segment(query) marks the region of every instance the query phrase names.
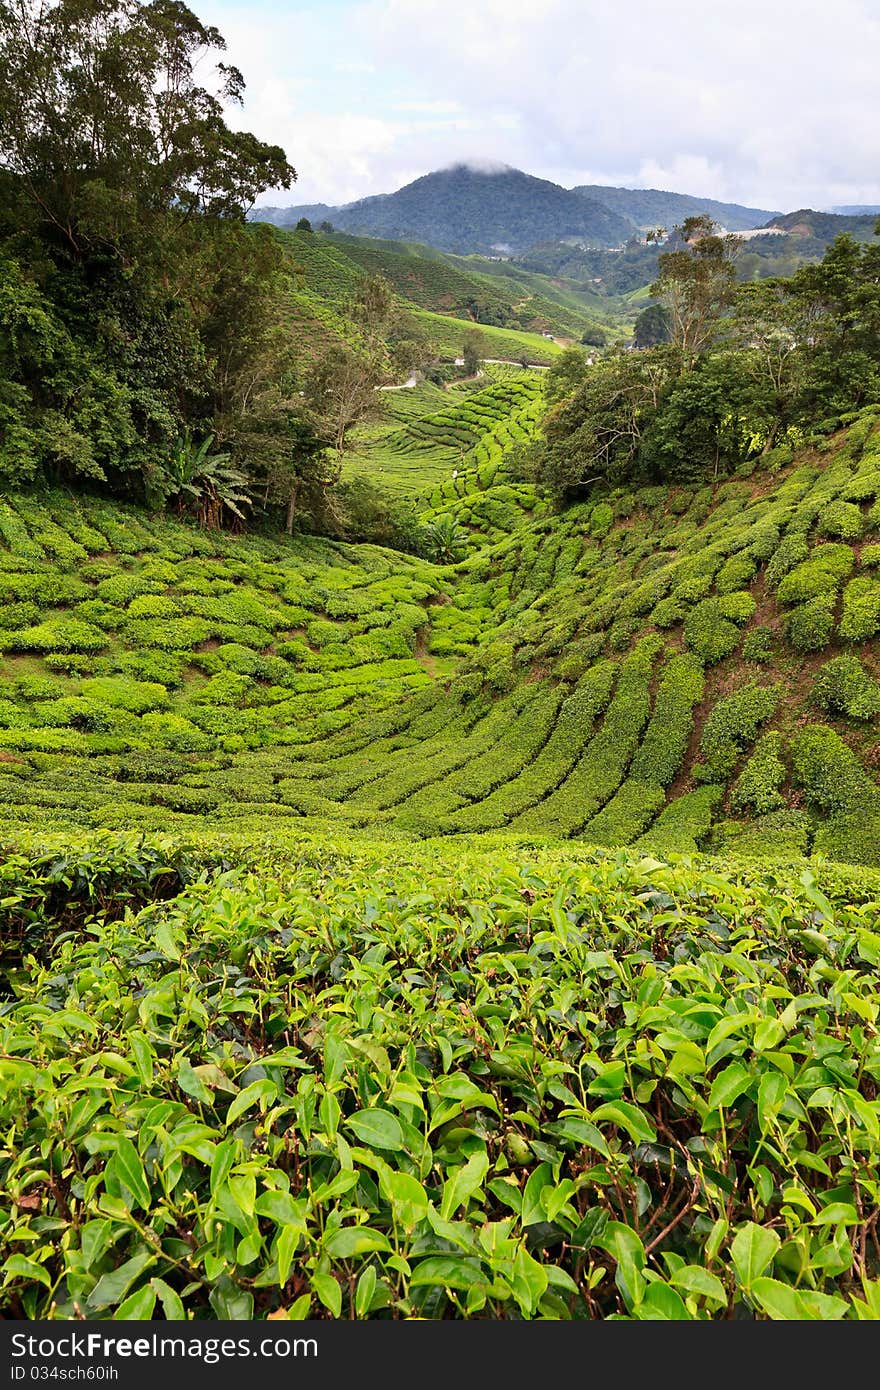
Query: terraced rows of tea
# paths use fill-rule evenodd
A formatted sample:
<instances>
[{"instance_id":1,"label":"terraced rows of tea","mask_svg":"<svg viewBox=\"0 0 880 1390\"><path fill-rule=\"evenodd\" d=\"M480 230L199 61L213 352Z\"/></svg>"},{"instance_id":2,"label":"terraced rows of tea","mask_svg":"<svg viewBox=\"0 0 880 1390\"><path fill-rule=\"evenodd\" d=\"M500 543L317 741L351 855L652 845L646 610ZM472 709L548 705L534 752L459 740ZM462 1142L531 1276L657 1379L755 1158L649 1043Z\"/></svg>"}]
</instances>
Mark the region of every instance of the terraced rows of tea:
<instances>
[{"instance_id":1,"label":"terraced rows of tea","mask_svg":"<svg viewBox=\"0 0 880 1390\"><path fill-rule=\"evenodd\" d=\"M498 374L498 379L476 391L451 390L447 392L424 386L395 393L387 408L388 422L376 429L365 431L361 445L346 463L347 474L363 474L396 495L427 498L433 510L437 510L445 494L444 485L452 484L452 474L477 472L476 485L483 490L501 477L504 451L532 436L543 409L541 385L536 373L518 371ZM463 483L451 490L451 497L463 495Z\"/></svg>"},{"instance_id":2,"label":"terraced rows of tea","mask_svg":"<svg viewBox=\"0 0 880 1390\"><path fill-rule=\"evenodd\" d=\"M374 837L505 832L525 838L578 838L596 845L789 857L813 850L838 859L880 864L880 795L874 775L880 690L875 638L880 629L880 441L875 413L861 414L822 451L740 475L710 488L616 492L556 515L531 486L504 481L502 425L479 402L522 397L504 383L406 431L415 442L453 428L471 443L462 470L422 499L426 517L446 510L468 531L468 558L446 568L384 550L307 538L222 537L106 504L17 497L0 506L0 676L0 794L6 823L189 824L201 816L221 825L328 827Z\"/></svg>"}]
</instances>

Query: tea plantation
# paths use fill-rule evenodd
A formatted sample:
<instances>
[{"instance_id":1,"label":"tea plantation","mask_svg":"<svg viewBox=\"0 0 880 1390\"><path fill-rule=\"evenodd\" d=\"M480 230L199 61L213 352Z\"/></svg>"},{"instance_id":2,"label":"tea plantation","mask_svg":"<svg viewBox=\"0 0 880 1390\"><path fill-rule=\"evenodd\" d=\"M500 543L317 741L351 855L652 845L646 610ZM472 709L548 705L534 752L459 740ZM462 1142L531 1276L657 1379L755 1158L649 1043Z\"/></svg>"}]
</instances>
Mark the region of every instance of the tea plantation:
<instances>
[{"instance_id":1,"label":"tea plantation","mask_svg":"<svg viewBox=\"0 0 880 1390\"><path fill-rule=\"evenodd\" d=\"M427 521L451 517L467 541L453 565L307 536L227 535L69 493L16 494L0 500L0 1123L0 1301L13 1318L453 1317L821 1320L880 1317L878 1019L880 792L875 776L880 688L880 413L865 410L816 449L772 455L713 486L616 490L558 513L540 490L507 474L504 451L534 429L540 384L526 375L408 403L376 448Z\"/></svg>"}]
</instances>

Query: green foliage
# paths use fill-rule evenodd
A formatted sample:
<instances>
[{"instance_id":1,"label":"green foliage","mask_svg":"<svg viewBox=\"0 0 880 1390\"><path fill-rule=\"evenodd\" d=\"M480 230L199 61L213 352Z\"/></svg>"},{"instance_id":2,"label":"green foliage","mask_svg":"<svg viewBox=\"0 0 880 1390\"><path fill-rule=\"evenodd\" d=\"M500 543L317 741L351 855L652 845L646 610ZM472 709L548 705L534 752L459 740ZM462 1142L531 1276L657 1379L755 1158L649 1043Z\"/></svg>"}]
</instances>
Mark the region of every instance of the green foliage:
<instances>
[{"instance_id":1,"label":"green foliage","mask_svg":"<svg viewBox=\"0 0 880 1390\"><path fill-rule=\"evenodd\" d=\"M705 599L691 610L684 622L684 638L691 650L706 664L715 664L732 653L741 639L737 625L748 621L755 608L755 601L748 592L743 591Z\"/></svg>"},{"instance_id":2,"label":"green foliage","mask_svg":"<svg viewBox=\"0 0 880 1390\"><path fill-rule=\"evenodd\" d=\"M811 554L810 558L797 565L781 579L777 592L779 601L784 604L808 601L827 594L836 592L842 580L851 572L854 560L852 551L848 546L828 544L817 547Z\"/></svg>"},{"instance_id":3,"label":"green foliage","mask_svg":"<svg viewBox=\"0 0 880 1390\"><path fill-rule=\"evenodd\" d=\"M754 740L759 726L774 715L781 695L779 687L761 686L751 683L726 696L713 707L706 721L700 741L700 749L705 761L695 767L694 774L699 781L710 783L726 781L734 769L744 747Z\"/></svg>"},{"instance_id":4,"label":"green foliage","mask_svg":"<svg viewBox=\"0 0 880 1390\"><path fill-rule=\"evenodd\" d=\"M876 1281L856 1264L861 1234L877 1201L873 1091L880 1065L872 1027L877 941L864 915L876 878L710 874L625 852L568 860L546 853L447 851L428 844L414 853L310 842L233 850L241 866L219 870L230 845L100 837L7 857L0 871L19 954L15 997L6 1012L1 1117L22 1135L0 1158L6 1204L0 1224L6 1301L30 1318L71 1316L203 1318L328 1317L716 1320L727 1316L824 1320L876 1316ZM35 1151L52 1177L34 1217ZM180 1241L173 1215L183 1200L193 1241ZM328 1021L315 1030L328 989L335 1003ZM822 1151L825 1162L804 1166L803 1153ZM739 1182L718 1181L735 1166Z\"/></svg>"},{"instance_id":5,"label":"green foliage","mask_svg":"<svg viewBox=\"0 0 880 1390\"><path fill-rule=\"evenodd\" d=\"M771 731L760 739L745 766L732 792L731 803L736 808L752 808L756 814L763 815L783 807L786 803L779 789L786 779L786 767L782 760L783 740L778 731Z\"/></svg>"},{"instance_id":6,"label":"green foliage","mask_svg":"<svg viewBox=\"0 0 880 1390\"><path fill-rule=\"evenodd\" d=\"M761 663L771 660L773 647L773 632L771 628L761 625L748 632L743 640L741 650L744 659Z\"/></svg>"},{"instance_id":7,"label":"green foliage","mask_svg":"<svg viewBox=\"0 0 880 1390\"><path fill-rule=\"evenodd\" d=\"M832 591L820 595L810 601L796 605L786 617L785 628L787 639L796 652L810 652L822 650L829 643L834 627L834 613L836 594Z\"/></svg>"},{"instance_id":8,"label":"green foliage","mask_svg":"<svg viewBox=\"0 0 880 1390\"><path fill-rule=\"evenodd\" d=\"M856 812L862 809L876 810L879 795L876 785L867 775L853 752L834 730L824 725L811 725L797 732L792 743L793 775L796 783L802 787L808 800L824 812Z\"/></svg>"},{"instance_id":9,"label":"green foliage","mask_svg":"<svg viewBox=\"0 0 880 1390\"><path fill-rule=\"evenodd\" d=\"M861 643L873 637L880 629L880 582L870 578L861 576L853 579L848 583L844 591L842 612L839 627L840 637L845 641Z\"/></svg>"},{"instance_id":10,"label":"green foliage","mask_svg":"<svg viewBox=\"0 0 880 1390\"><path fill-rule=\"evenodd\" d=\"M824 664L817 672L811 698L820 708L833 714L844 715L857 720L871 720L880 710L880 686L867 672L858 658L852 655L843 655Z\"/></svg>"}]
</instances>

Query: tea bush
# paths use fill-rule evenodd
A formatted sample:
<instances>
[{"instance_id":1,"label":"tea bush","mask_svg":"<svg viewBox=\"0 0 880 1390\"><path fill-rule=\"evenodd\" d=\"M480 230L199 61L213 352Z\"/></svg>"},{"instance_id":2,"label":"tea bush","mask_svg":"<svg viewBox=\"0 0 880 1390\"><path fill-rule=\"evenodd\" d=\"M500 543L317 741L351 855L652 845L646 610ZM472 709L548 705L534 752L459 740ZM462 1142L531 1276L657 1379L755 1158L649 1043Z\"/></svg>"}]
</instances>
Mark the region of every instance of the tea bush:
<instances>
[{"instance_id":1,"label":"tea bush","mask_svg":"<svg viewBox=\"0 0 880 1390\"><path fill-rule=\"evenodd\" d=\"M845 715L858 720L870 720L880 712L880 685L866 671L856 656L843 655L823 665L817 673L811 698L821 709L837 715Z\"/></svg>"},{"instance_id":2,"label":"tea bush","mask_svg":"<svg viewBox=\"0 0 880 1390\"><path fill-rule=\"evenodd\" d=\"M877 873L721 869L712 863L667 865L639 852L520 851L504 841L482 851L428 844L418 849L277 837L267 843L92 835L7 855L1 874L16 992L2 1016L0 1118L19 1138L0 1152L0 1251L5 1306L18 1318L373 1318L878 1319L880 1293L871 1235L878 1200L876 974L880 954L872 904L880 894Z\"/></svg>"}]
</instances>

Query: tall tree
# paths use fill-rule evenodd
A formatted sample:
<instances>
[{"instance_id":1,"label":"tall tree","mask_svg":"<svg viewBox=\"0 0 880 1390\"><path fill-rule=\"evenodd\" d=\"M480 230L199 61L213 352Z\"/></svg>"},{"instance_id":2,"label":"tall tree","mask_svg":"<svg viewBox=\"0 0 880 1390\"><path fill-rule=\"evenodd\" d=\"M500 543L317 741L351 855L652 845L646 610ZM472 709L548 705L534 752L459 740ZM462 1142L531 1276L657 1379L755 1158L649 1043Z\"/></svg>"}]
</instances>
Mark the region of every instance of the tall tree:
<instances>
[{"instance_id":1,"label":"tall tree","mask_svg":"<svg viewBox=\"0 0 880 1390\"><path fill-rule=\"evenodd\" d=\"M236 67L217 61L213 86L201 85L196 76L213 51L222 53L226 45L218 29L206 25L180 0L6 0L0 8L0 166L12 175L42 223L76 256L97 245L109 246L124 256L155 215L169 212L242 217L260 192L270 187L289 187L296 175L281 149L226 126L223 102L242 102L244 80Z\"/></svg>"},{"instance_id":2,"label":"tall tree","mask_svg":"<svg viewBox=\"0 0 880 1390\"><path fill-rule=\"evenodd\" d=\"M661 301L669 316L671 340L679 350L685 368L712 345L721 316L734 299L736 280L734 257L737 246L736 238L719 234L717 224L706 214L686 219L674 232L681 244L677 249L661 254L658 259L659 274L650 291L653 296Z\"/></svg>"},{"instance_id":3,"label":"tall tree","mask_svg":"<svg viewBox=\"0 0 880 1390\"><path fill-rule=\"evenodd\" d=\"M223 103L241 101L244 85L240 71L222 61L223 37L179 0L8 0L0 5L0 302L0 356L4 368L0 394L0 477L42 472L62 481L85 476L131 493L159 496L179 437L191 437L196 451L209 435L234 456L234 468L254 472L252 456L237 448L243 418L283 402L279 294L283 255L276 233L246 224L246 213L259 192L273 185L289 186L296 174L281 149L226 126ZM38 316L45 352L30 352L16 324L29 303Z\"/></svg>"}]
</instances>

